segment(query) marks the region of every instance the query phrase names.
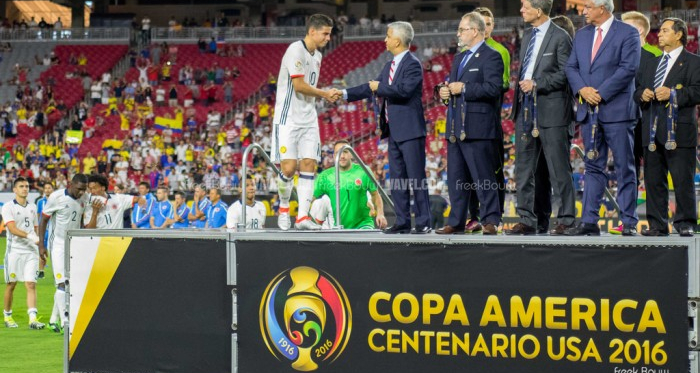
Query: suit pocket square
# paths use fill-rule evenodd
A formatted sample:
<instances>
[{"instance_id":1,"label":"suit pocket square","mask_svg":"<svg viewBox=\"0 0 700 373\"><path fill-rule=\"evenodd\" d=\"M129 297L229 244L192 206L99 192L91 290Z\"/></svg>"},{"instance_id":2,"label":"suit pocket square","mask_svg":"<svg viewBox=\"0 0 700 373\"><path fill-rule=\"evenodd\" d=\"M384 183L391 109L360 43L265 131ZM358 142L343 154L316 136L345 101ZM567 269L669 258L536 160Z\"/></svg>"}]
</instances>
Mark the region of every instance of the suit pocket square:
<instances>
[{"instance_id":1,"label":"suit pocket square","mask_svg":"<svg viewBox=\"0 0 700 373\"><path fill-rule=\"evenodd\" d=\"M553 52L549 52L551 53L544 53L543 56L544 57L553 55Z\"/></svg>"},{"instance_id":2,"label":"suit pocket square","mask_svg":"<svg viewBox=\"0 0 700 373\"><path fill-rule=\"evenodd\" d=\"M480 70L477 68L473 68L475 69L469 69L469 72L473 72L478 71Z\"/></svg>"}]
</instances>

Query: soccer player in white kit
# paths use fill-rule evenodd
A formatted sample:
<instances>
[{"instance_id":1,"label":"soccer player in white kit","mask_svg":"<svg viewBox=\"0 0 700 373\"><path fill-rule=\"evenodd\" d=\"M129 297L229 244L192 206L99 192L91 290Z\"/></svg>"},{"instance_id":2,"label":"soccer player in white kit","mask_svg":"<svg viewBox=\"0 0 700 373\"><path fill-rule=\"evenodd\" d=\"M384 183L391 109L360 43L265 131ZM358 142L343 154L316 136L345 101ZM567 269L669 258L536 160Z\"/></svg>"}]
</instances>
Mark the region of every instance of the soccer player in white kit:
<instances>
[{"instance_id":1,"label":"soccer player in white kit","mask_svg":"<svg viewBox=\"0 0 700 373\"><path fill-rule=\"evenodd\" d=\"M84 224L85 228L109 229L123 229L123 213L135 204L140 202L145 206L145 198L123 194L107 194L108 182L107 178L102 175L90 175L88 179L88 188L90 192L88 203L94 208L87 208L84 214ZM93 213L96 208L98 213Z\"/></svg>"},{"instance_id":2,"label":"soccer player in white kit","mask_svg":"<svg viewBox=\"0 0 700 373\"><path fill-rule=\"evenodd\" d=\"M334 88L326 91L315 88L319 78L322 56L319 49L324 47L330 39L333 22L331 18L322 14L313 14L307 21L305 38L290 44L283 57L277 82L276 102L273 122L272 151L272 161L281 165L279 188L280 203L278 224L281 229L286 230L290 228L289 203L293 185L293 177L298 168L300 172L297 189L299 200L298 215L295 226L299 229L321 229L308 216L313 195L315 171L320 160L320 139L317 114L315 106L316 97L333 102L342 96L342 92Z\"/></svg>"},{"instance_id":3,"label":"soccer player in white kit","mask_svg":"<svg viewBox=\"0 0 700 373\"><path fill-rule=\"evenodd\" d=\"M51 252L52 265L54 270L54 279L57 287L54 297L54 307L49 323L49 328L55 332L60 332L67 321L67 312L65 290L65 246L66 234L68 230L81 228L81 222L88 202L86 192L88 180L87 176L83 174L76 174L72 179L69 188L59 189L50 195L42 213L44 218L41 222L39 228L39 236L43 237L50 221L52 229L49 234L48 248ZM46 258L47 250L42 241L39 241L39 252L41 257Z\"/></svg>"},{"instance_id":4,"label":"soccer player in white kit","mask_svg":"<svg viewBox=\"0 0 700 373\"><path fill-rule=\"evenodd\" d=\"M253 179L249 178L246 184L246 229L263 229L264 227L266 216L266 208L263 203L255 200L256 187ZM240 200L233 203L227 212L227 228L236 228L241 218L242 212L242 207L241 200Z\"/></svg>"},{"instance_id":5,"label":"soccer player in white kit","mask_svg":"<svg viewBox=\"0 0 700 373\"><path fill-rule=\"evenodd\" d=\"M36 281L40 260L38 247L39 237L35 231L38 221L37 205L26 200L29 193L29 184L27 178L19 177L13 181L13 190L15 194L15 199L4 204L2 208L2 217L8 229L6 251L4 263L5 269L5 278L6 286L4 296L4 325L9 328L15 328L19 327L12 317L12 309L13 295L17 282L24 282L27 292L27 303L29 319L29 328L34 329L42 329L45 325L37 320L36 295Z\"/></svg>"}]
</instances>

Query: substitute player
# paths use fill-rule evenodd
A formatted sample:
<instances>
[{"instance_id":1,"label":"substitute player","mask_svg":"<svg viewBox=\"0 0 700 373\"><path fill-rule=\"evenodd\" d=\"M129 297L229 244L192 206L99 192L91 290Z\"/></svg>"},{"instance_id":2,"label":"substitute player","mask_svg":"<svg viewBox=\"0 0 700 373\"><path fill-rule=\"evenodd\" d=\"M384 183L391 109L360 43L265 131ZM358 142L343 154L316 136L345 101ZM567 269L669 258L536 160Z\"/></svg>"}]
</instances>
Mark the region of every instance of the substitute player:
<instances>
[{"instance_id":1,"label":"substitute player","mask_svg":"<svg viewBox=\"0 0 700 373\"><path fill-rule=\"evenodd\" d=\"M51 226L48 245L51 255L55 283L57 288L54 297L54 305L48 328L56 332L60 332L67 321L67 315L65 291L65 243L67 230L79 229L81 225L81 220L88 202L86 192L88 180L87 176L83 174L76 174L72 179L69 188L60 189L51 194L44 208L42 221L39 226L39 236L43 237L50 222ZM39 240L39 252L41 257L46 258L47 250L43 242Z\"/></svg>"},{"instance_id":2,"label":"substitute player","mask_svg":"<svg viewBox=\"0 0 700 373\"><path fill-rule=\"evenodd\" d=\"M225 227L227 218L227 212L228 206L225 202L221 200L221 193L219 188L211 188L209 191L209 200L211 205L206 215L206 223L205 228L221 228Z\"/></svg>"},{"instance_id":3,"label":"substitute player","mask_svg":"<svg viewBox=\"0 0 700 373\"><path fill-rule=\"evenodd\" d=\"M266 209L263 203L255 200L256 185L253 179L249 177L248 181L246 184L246 229L264 229L264 227L266 216ZM226 222L227 228L236 228L241 218L242 212L242 207L241 200L240 200L231 205L227 212L227 220Z\"/></svg>"},{"instance_id":4,"label":"substitute player","mask_svg":"<svg viewBox=\"0 0 700 373\"><path fill-rule=\"evenodd\" d=\"M50 194L55 191L54 185L49 182L45 182L42 187L43 191L43 197L36 202L39 219L41 222L43 209ZM40 260L39 267L39 271L36 279L43 279L45 275L44 274L44 270L46 262L44 260ZM47 245L48 239L48 230L44 237L43 236L44 245Z\"/></svg>"},{"instance_id":5,"label":"substitute player","mask_svg":"<svg viewBox=\"0 0 700 373\"><path fill-rule=\"evenodd\" d=\"M190 221L191 227L196 228L204 228L206 225L207 215L211 206L211 201L206 197L207 193L205 187L201 185L197 185L194 189L194 200L191 208L188 215L188 220Z\"/></svg>"},{"instance_id":6,"label":"substitute player","mask_svg":"<svg viewBox=\"0 0 700 373\"><path fill-rule=\"evenodd\" d=\"M359 165L352 163L352 156L349 151L344 151L339 158L340 177L341 223L346 229L374 229L376 221L377 228L384 229L388 225L383 210L383 202L375 184ZM335 167L330 167L322 172L316 180L314 194L315 200L311 209L313 217L319 223L326 218L329 210L326 205L330 202L330 210L335 212L337 207L336 196ZM367 192L370 193L376 213L376 219L370 215L370 208L368 204ZM348 145L348 141L340 140L335 143L334 150L337 154L344 145ZM321 198L325 196L329 198Z\"/></svg>"},{"instance_id":7,"label":"substitute player","mask_svg":"<svg viewBox=\"0 0 700 373\"><path fill-rule=\"evenodd\" d=\"M104 175L89 175L88 182L88 186L90 193L88 200L89 204L95 207L86 209L84 216L84 224L86 228L109 229L124 229L123 225L124 221L123 217L125 212L139 202L145 207L146 202L145 198L138 197L124 194L109 194L106 192L108 188L108 180ZM94 214L94 208L97 208L98 213Z\"/></svg>"},{"instance_id":8,"label":"substitute player","mask_svg":"<svg viewBox=\"0 0 700 373\"><path fill-rule=\"evenodd\" d=\"M152 229L164 229L169 228L173 218L174 218L172 205L168 199L169 189L164 186L158 186L156 193L156 199L150 220L150 225Z\"/></svg>"},{"instance_id":9,"label":"substitute player","mask_svg":"<svg viewBox=\"0 0 700 373\"><path fill-rule=\"evenodd\" d=\"M7 241L4 265L6 286L4 296L4 325L9 328L15 328L19 327L12 316L13 295L17 282L24 282L27 293L27 304L29 319L29 329L42 329L45 325L37 320L36 281L40 258L37 245L40 240L35 231L38 223L37 205L26 200L29 193L29 184L27 179L19 176L13 183L14 200L3 205L2 210L2 216L7 228Z\"/></svg>"},{"instance_id":10,"label":"substitute player","mask_svg":"<svg viewBox=\"0 0 700 373\"><path fill-rule=\"evenodd\" d=\"M190 214L190 210L187 205L186 200L185 194L180 191L175 191L174 194L175 198L173 211L174 211L173 217L168 221L172 229L182 229L189 228L190 224L189 225L188 215Z\"/></svg>"},{"instance_id":11,"label":"substitute player","mask_svg":"<svg viewBox=\"0 0 700 373\"><path fill-rule=\"evenodd\" d=\"M290 44L283 57L278 78L273 126L272 147L272 161L281 164L279 187L280 204L278 222L280 228L287 231L290 227L289 204L293 183L293 177L298 168L300 172L297 189L299 200L298 215L295 226L299 229L320 229L320 227L309 219L308 214L313 193L315 171L320 160L320 139L317 114L315 106L316 98L321 98L334 102L343 94L335 88L325 91L316 88L320 72L322 56L319 49L324 47L330 39L333 22L331 18L322 14L313 14L307 21L305 39Z\"/></svg>"}]
</instances>

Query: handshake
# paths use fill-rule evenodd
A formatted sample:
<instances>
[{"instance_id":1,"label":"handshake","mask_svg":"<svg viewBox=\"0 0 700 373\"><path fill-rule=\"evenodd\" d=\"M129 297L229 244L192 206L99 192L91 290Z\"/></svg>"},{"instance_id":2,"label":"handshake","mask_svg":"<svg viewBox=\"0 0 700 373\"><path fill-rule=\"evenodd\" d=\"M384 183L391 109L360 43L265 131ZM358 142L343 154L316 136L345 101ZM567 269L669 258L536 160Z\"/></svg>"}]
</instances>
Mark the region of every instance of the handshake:
<instances>
[{"instance_id":1,"label":"handshake","mask_svg":"<svg viewBox=\"0 0 700 373\"><path fill-rule=\"evenodd\" d=\"M330 102L335 102L343 97L343 95L342 91L335 88L331 88L331 89L324 91L324 99Z\"/></svg>"}]
</instances>

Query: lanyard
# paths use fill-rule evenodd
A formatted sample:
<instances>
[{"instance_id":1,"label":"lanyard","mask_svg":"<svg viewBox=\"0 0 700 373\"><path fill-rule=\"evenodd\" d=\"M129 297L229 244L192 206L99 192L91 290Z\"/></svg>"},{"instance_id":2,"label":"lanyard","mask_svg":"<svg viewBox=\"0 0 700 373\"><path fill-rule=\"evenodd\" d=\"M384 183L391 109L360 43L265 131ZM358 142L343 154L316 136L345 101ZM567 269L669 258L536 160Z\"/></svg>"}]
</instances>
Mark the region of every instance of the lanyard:
<instances>
[{"instance_id":1,"label":"lanyard","mask_svg":"<svg viewBox=\"0 0 700 373\"><path fill-rule=\"evenodd\" d=\"M664 147L668 150L674 150L677 148L676 135L676 128L678 112L677 93L676 89L671 89L670 96L668 111L667 122L667 141Z\"/></svg>"},{"instance_id":2,"label":"lanyard","mask_svg":"<svg viewBox=\"0 0 700 373\"><path fill-rule=\"evenodd\" d=\"M592 110L589 105L588 110L589 120L591 127L591 137L588 144L590 149L587 153L587 158L590 160L595 160L599 156L599 152L596 148L596 138L598 123L598 105Z\"/></svg>"},{"instance_id":3,"label":"lanyard","mask_svg":"<svg viewBox=\"0 0 700 373\"><path fill-rule=\"evenodd\" d=\"M539 137L539 132L537 118L538 117L537 110L537 98L536 83L533 83L533 88L531 92L523 95L523 102L524 110L523 108L524 116L522 125L523 127L523 132L521 136L521 140L526 143L527 139L527 134L530 133L534 139L535 138Z\"/></svg>"}]
</instances>

